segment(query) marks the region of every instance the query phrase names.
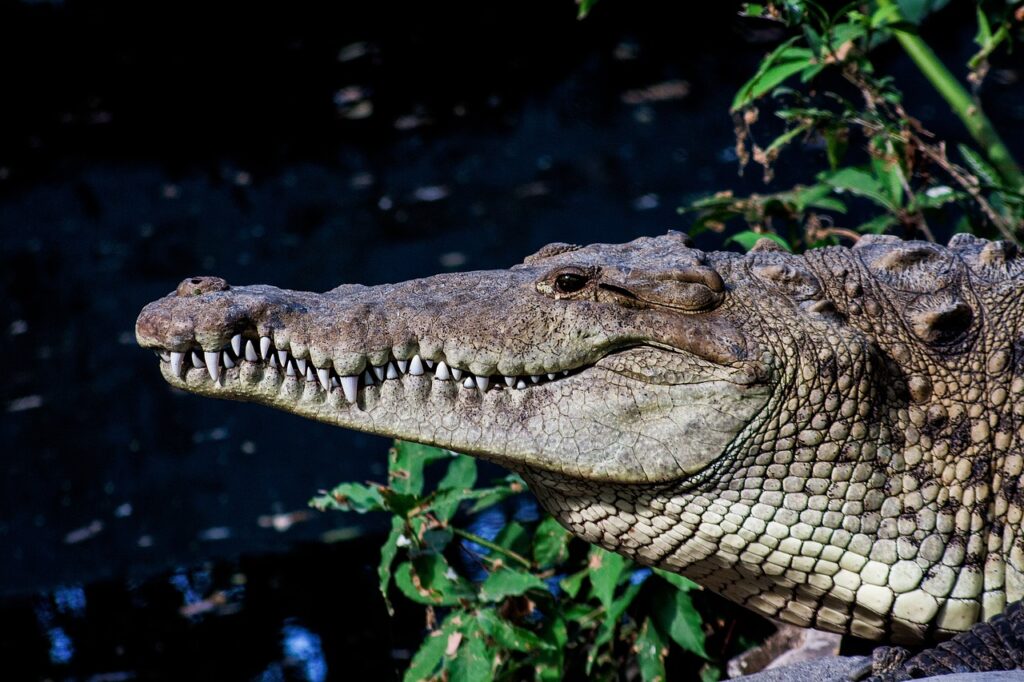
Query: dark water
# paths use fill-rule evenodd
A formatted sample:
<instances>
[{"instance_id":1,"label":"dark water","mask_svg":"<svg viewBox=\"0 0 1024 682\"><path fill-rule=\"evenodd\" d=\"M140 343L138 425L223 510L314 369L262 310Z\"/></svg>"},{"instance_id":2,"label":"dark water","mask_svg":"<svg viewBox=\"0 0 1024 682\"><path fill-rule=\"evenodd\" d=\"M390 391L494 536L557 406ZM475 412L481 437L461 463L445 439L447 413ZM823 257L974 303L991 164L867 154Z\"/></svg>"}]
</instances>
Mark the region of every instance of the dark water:
<instances>
[{"instance_id":1,"label":"dark water","mask_svg":"<svg viewBox=\"0 0 1024 682\"><path fill-rule=\"evenodd\" d=\"M4 663L24 663L25 674L94 678L322 679L319 670L388 676L418 633L417 622L388 620L374 588L374 519L311 514L304 504L316 491L341 481L382 477L385 441L258 408L173 394L158 376L155 358L134 346L133 323L141 305L170 291L185 275L214 274L238 284L264 282L295 289L326 290L343 282L382 283L450 270L507 267L549 241L620 241L688 226L675 208L694 196L724 188L766 191L754 177L737 178L728 103L776 35L771 27L741 23L728 2L696 12L684 4L602 2L590 20L577 23L572 2L539 1L513 4L295 3L268 8L202 3L13 3L0 9L0 56L5 62L0 119L0 327L7 362L0 397L4 452L0 526L0 617ZM1017 129L1024 114L1011 63L988 85L992 116L1006 129ZM964 18L955 14L929 28L942 54L961 61L971 48ZM957 124L929 92L911 91L923 121L942 135L959 135ZM914 74L893 50L882 53L898 77ZM799 157L779 174L776 188L800 175ZM322 541L365 534L368 540L334 544ZM704 234L697 245L714 248L718 238Z\"/></svg>"}]
</instances>

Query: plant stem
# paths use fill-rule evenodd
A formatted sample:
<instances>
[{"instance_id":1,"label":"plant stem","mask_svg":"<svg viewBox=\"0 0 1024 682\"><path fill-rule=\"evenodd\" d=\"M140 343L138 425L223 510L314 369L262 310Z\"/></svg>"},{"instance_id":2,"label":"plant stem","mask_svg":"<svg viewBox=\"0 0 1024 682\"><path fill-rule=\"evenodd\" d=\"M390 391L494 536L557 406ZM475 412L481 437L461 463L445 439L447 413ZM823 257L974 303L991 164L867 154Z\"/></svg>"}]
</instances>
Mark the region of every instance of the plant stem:
<instances>
[{"instance_id":1,"label":"plant stem","mask_svg":"<svg viewBox=\"0 0 1024 682\"><path fill-rule=\"evenodd\" d=\"M452 528L453 533L469 541L491 550L498 552L520 563L527 568L532 568L532 563L527 559L521 555L515 552L467 531L457 528Z\"/></svg>"},{"instance_id":2,"label":"plant stem","mask_svg":"<svg viewBox=\"0 0 1024 682\"><path fill-rule=\"evenodd\" d=\"M899 28L892 28L893 33L909 56L964 124L970 134L979 145L990 162L1002 176L1005 182L1014 190L1024 189L1024 174L980 106L931 49L919 36ZM878 0L879 7L895 7L895 0Z\"/></svg>"}]
</instances>

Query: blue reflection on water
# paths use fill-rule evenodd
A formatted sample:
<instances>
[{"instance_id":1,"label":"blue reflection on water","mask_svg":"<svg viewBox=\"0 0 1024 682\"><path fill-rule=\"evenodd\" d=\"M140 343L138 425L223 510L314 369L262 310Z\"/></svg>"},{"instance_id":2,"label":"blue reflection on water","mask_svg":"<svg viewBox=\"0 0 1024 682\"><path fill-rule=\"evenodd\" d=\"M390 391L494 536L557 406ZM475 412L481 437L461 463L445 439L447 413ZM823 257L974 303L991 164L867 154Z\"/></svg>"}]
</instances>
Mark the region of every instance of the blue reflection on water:
<instances>
[{"instance_id":1,"label":"blue reflection on water","mask_svg":"<svg viewBox=\"0 0 1024 682\"><path fill-rule=\"evenodd\" d=\"M297 667L304 675L303 679L309 682L324 682L327 677L327 665L320 637L306 628L295 624L286 624L283 629L283 646L286 660Z\"/></svg>"},{"instance_id":2,"label":"blue reflection on water","mask_svg":"<svg viewBox=\"0 0 1024 682\"><path fill-rule=\"evenodd\" d=\"M631 585L636 585L641 584L652 574L652 570L649 568L641 568L633 571L630 576L629 581Z\"/></svg>"},{"instance_id":3,"label":"blue reflection on water","mask_svg":"<svg viewBox=\"0 0 1024 682\"><path fill-rule=\"evenodd\" d=\"M83 588L79 585L74 585L55 588L53 595L53 600L56 607L59 612L71 615L78 616L84 615L86 604L86 596Z\"/></svg>"},{"instance_id":4,"label":"blue reflection on water","mask_svg":"<svg viewBox=\"0 0 1024 682\"><path fill-rule=\"evenodd\" d=\"M50 641L49 656L52 663L56 665L62 665L70 662L74 654L74 646L71 639L61 627L53 627L48 632L48 636Z\"/></svg>"}]
</instances>

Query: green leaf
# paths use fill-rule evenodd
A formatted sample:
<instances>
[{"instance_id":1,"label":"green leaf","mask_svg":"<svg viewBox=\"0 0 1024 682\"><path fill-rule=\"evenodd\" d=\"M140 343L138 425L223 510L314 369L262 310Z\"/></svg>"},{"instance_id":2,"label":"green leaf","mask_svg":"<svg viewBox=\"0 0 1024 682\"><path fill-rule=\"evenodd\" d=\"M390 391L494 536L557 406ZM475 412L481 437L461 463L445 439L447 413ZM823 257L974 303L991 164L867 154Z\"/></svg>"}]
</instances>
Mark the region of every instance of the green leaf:
<instances>
[{"instance_id":1,"label":"green leaf","mask_svg":"<svg viewBox=\"0 0 1024 682\"><path fill-rule=\"evenodd\" d=\"M657 628L649 616L644 621L634 647L637 655L637 660L643 682L666 682L666 673L664 661L668 653L668 640Z\"/></svg>"},{"instance_id":2,"label":"green leaf","mask_svg":"<svg viewBox=\"0 0 1024 682\"><path fill-rule=\"evenodd\" d=\"M622 556L602 549L595 546L591 548L589 556L590 576L593 593L607 610L611 609L615 589L626 568L627 560Z\"/></svg>"},{"instance_id":3,"label":"green leaf","mask_svg":"<svg viewBox=\"0 0 1024 682\"><path fill-rule=\"evenodd\" d=\"M980 155L972 149L963 144L958 144L957 149L969 168L978 178L983 186L994 187L998 187L1003 185L1000 174Z\"/></svg>"},{"instance_id":4,"label":"green leaf","mask_svg":"<svg viewBox=\"0 0 1024 682\"><path fill-rule=\"evenodd\" d=\"M565 619L556 612L549 615L544 621L540 636L543 641L549 644L551 648L539 650L534 656L535 672L535 679L539 682L559 682L563 679L564 653L568 639L568 633Z\"/></svg>"},{"instance_id":5,"label":"green leaf","mask_svg":"<svg viewBox=\"0 0 1024 682\"><path fill-rule=\"evenodd\" d=\"M682 648L704 658L709 658L705 649L705 637L702 627L702 618L696 610L688 593L678 590L670 593L668 598L660 599L655 602L653 615L660 630L666 633Z\"/></svg>"},{"instance_id":6,"label":"green leaf","mask_svg":"<svg viewBox=\"0 0 1024 682\"><path fill-rule=\"evenodd\" d=\"M703 588L698 584L684 576L661 569L654 568L653 572L664 580L671 584L677 589L681 591L688 592L694 590L702 590Z\"/></svg>"},{"instance_id":7,"label":"green leaf","mask_svg":"<svg viewBox=\"0 0 1024 682\"><path fill-rule=\"evenodd\" d=\"M855 228L856 231L863 234L881 234L899 222L894 216L887 214L882 214L862 224Z\"/></svg>"},{"instance_id":8,"label":"green leaf","mask_svg":"<svg viewBox=\"0 0 1024 682\"><path fill-rule=\"evenodd\" d=\"M818 176L821 181L838 190L850 192L855 195L867 198L891 211L895 211L896 207L892 203L887 195L884 187L872 174L860 168L846 167L833 172L822 173Z\"/></svg>"},{"instance_id":9,"label":"green leaf","mask_svg":"<svg viewBox=\"0 0 1024 682\"><path fill-rule=\"evenodd\" d=\"M469 632L463 637L454 659L448 664L449 682L486 682L493 679L494 667L494 657L481 637Z\"/></svg>"},{"instance_id":10,"label":"green leaf","mask_svg":"<svg viewBox=\"0 0 1024 682\"><path fill-rule=\"evenodd\" d=\"M699 678L700 682L717 682L723 678L721 667L711 663L705 663L701 668L699 672Z\"/></svg>"},{"instance_id":11,"label":"green leaf","mask_svg":"<svg viewBox=\"0 0 1024 682\"><path fill-rule=\"evenodd\" d=\"M455 573L441 555L420 555L413 560L402 563L395 572L395 585L410 599L418 603L443 606L455 606L463 599L470 599L475 595L472 585Z\"/></svg>"},{"instance_id":12,"label":"green leaf","mask_svg":"<svg viewBox=\"0 0 1024 682\"><path fill-rule=\"evenodd\" d=\"M596 4L598 0L577 0L578 8L577 19L581 20L587 17L590 12Z\"/></svg>"},{"instance_id":13,"label":"green leaf","mask_svg":"<svg viewBox=\"0 0 1024 682\"><path fill-rule=\"evenodd\" d=\"M800 36L795 36L780 45L762 61L756 74L742 86L735 96L730 109L733 113L762 96L795 74L815 66L812 62L814 54L810 49L793 46Z\"/></svg>"},{"instance_id":14,"label":"green leaf","mask_svg":"<svg viewBox=\"0 0 1024 682\"><path fill-rule=\"evenodd\" d=\"M439 628L428 634L413 657L409 667L403 676L403 682L424 682L433 678L444 657L447 646L449 636L457 630L454 622L457 615L453 613L446 618Z\"/></svg>"},{"instance_id":15,"label":"green leaf","mask_svg":"<svg viewBox=\"0 0 1024 682\"><path fill-rule=\"evenodd\" d=\"M559 584L562 589L570 598L575 599L581 588L583 581L587 576L587 571L583 570L571 575L565 577L560 580Z\"/></svg>"},{"instance_id":16,"label":"green leaf","mask_svg":"<svg viewBox=\"0 0 1024 682\"><path fill-rule=\"evenodd\" d=\"M530 573L506 567L502 567L490 574L480 587L480 599L489 602L496 602L510 596L520 595L532 589L547 591L547 586L541 579Z\"/></svg>"},{"instance_id":17,"label":"green leaf","mask_svg":"<svg viewBox=\"0 0 1024 682\"><path fill-rule=\"evenodd\" d=\"M423 476L424 467L431 462L442 459L447 459L451 456L447 451L430 446L403 441L396 441L389 453L389 476L390 486L395 492L416 496L422 493L424 481Z\"/></svg>"},{"instance_id":18,"label":"green leaf","mask_svg":"<svg viewBox=\"0 0 1024 682\"><path fill-rule=\"evenodd\" d=\"M521 555L528 555L530 552L530 539L529 534L523 525L514 521L505 524L493 541L500 546L513 551Z\"/></svg>"},{"instance_id":19,"label":"green leaf","mask_svg":"<svg viewBox=\"0 0 1024 682\"><path fill-rule=\"evenodd\" d=\"M544 568L565 562L568 558L568 545L572 535L553 517L547 516L539 523L534 532L533 545L533 557L537 566Z\"/></svg>"},{"instance_id":20,"label":"green leaf","mask_svg":"<svg viewBox=\"0 0 1024 682\"><path fill-rule=\"evenodd\" d=\"M391 568L398 549L398 541L404 530L405 525L401 517L393 516L391 530L381 548L380 561L378 566L379 588L385 602L389 615L394 615L394 610L388 596L388 590L392 575Z\"/></svg>"},{"instance_id":21,"label":"green leaf","mask_svg":"<svg viewBox=\"0 0 1024 682\"><path fill-rule=\"evenodd\" d=\"M904 19L914 24L920 24L923 19L929 14L940 10L948 4L949 0L896 0Z\"/></svg>"},{"instance_id":22,"label":"green leaf","mask_svg":"<svg viewBox=\"0 0 1024 682\"><path fill-rule=\"evenodd\" d=\"M500 648L524 652L528 652L540 649L552 649L554 644L543 640L530 630L514 625L503 619L492 609L483 609L478 613L477 618L482 632L492 639Z\"/></svg>"},{"instance_id":23,"label":"green leaf","mask_svg":"<svg viewBox=\"0 0 1024 682\"><path fill-rule=\"evenodd\" d=\"M792 252L792 248L784 238L773 232L755 232L751 230L747 230L734 234L724 241L725 244L736 243L748 251L762 238L767 238L777 243L788 251Z\"/></svg>"},{"instance_id":24,"label":"green leaf","mask_svg":"<svg viewBox=\"0 0 1024 682\"><path fill-rule=\"evenodd\" d=\"M342 483L334 488L326 495L320 496L311 500L310 505L321 511L332 509L344 511L354 511L360 513L384 510L385 506L378 486L355 483Z\"/></svg>"},{"instance_id":25,"label":"green leaf","mask_svg":"<svg viewBox=\"0 0 1024 682\"><path fill-rule=\"evenodd\" d=\"M477 474L476 462L473 458L463 455L457 455L452 458L445 475L438 485L438 492L431 501L430 505L439 520L446 522L452 518L463 500L472 498L476 492L472 490L476 482Z\"/></svg>"}]
</instances>

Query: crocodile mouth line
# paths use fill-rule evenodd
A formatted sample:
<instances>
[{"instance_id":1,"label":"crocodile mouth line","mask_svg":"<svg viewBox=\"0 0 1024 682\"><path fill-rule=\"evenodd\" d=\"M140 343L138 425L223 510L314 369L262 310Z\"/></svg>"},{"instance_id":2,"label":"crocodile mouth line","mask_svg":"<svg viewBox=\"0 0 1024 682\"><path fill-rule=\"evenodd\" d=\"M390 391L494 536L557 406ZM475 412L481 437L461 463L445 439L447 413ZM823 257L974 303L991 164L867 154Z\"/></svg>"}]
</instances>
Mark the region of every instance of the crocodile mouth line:
<instances>
[{"instance_id":1,"label":"crocodile mouth line","mask_svg":"<svg viewBox=\"0 0 1024 682\"><path fill-rule=\"evenodd\" d=\"M436 381L453 382L468 390L475 390L482 394L488 391L505 390L521 391L563 379L587 369L590 365L533 375L476 375L466 369L450 365L444 358L428 359L416 354L410 358L400 359L393 353L382 365L367 364L361 373L350 375L339 375L332 366L315 367L308 357L298 357L285 348L276 348L268 335L252 339L237 333L224 348L213 351L205 351L197 345L186 351L155 350L156 354L174 379L194 381L199 378L220 386L242 381L242 367L279 372L281 381L291 376L327 393L338 390L349 404L356 403L364 389L383 386L388 381L399 380L405 376L429 376ZM190 370L204 370L206 374L190 375Z\"/></svg>"}]
</instances>

